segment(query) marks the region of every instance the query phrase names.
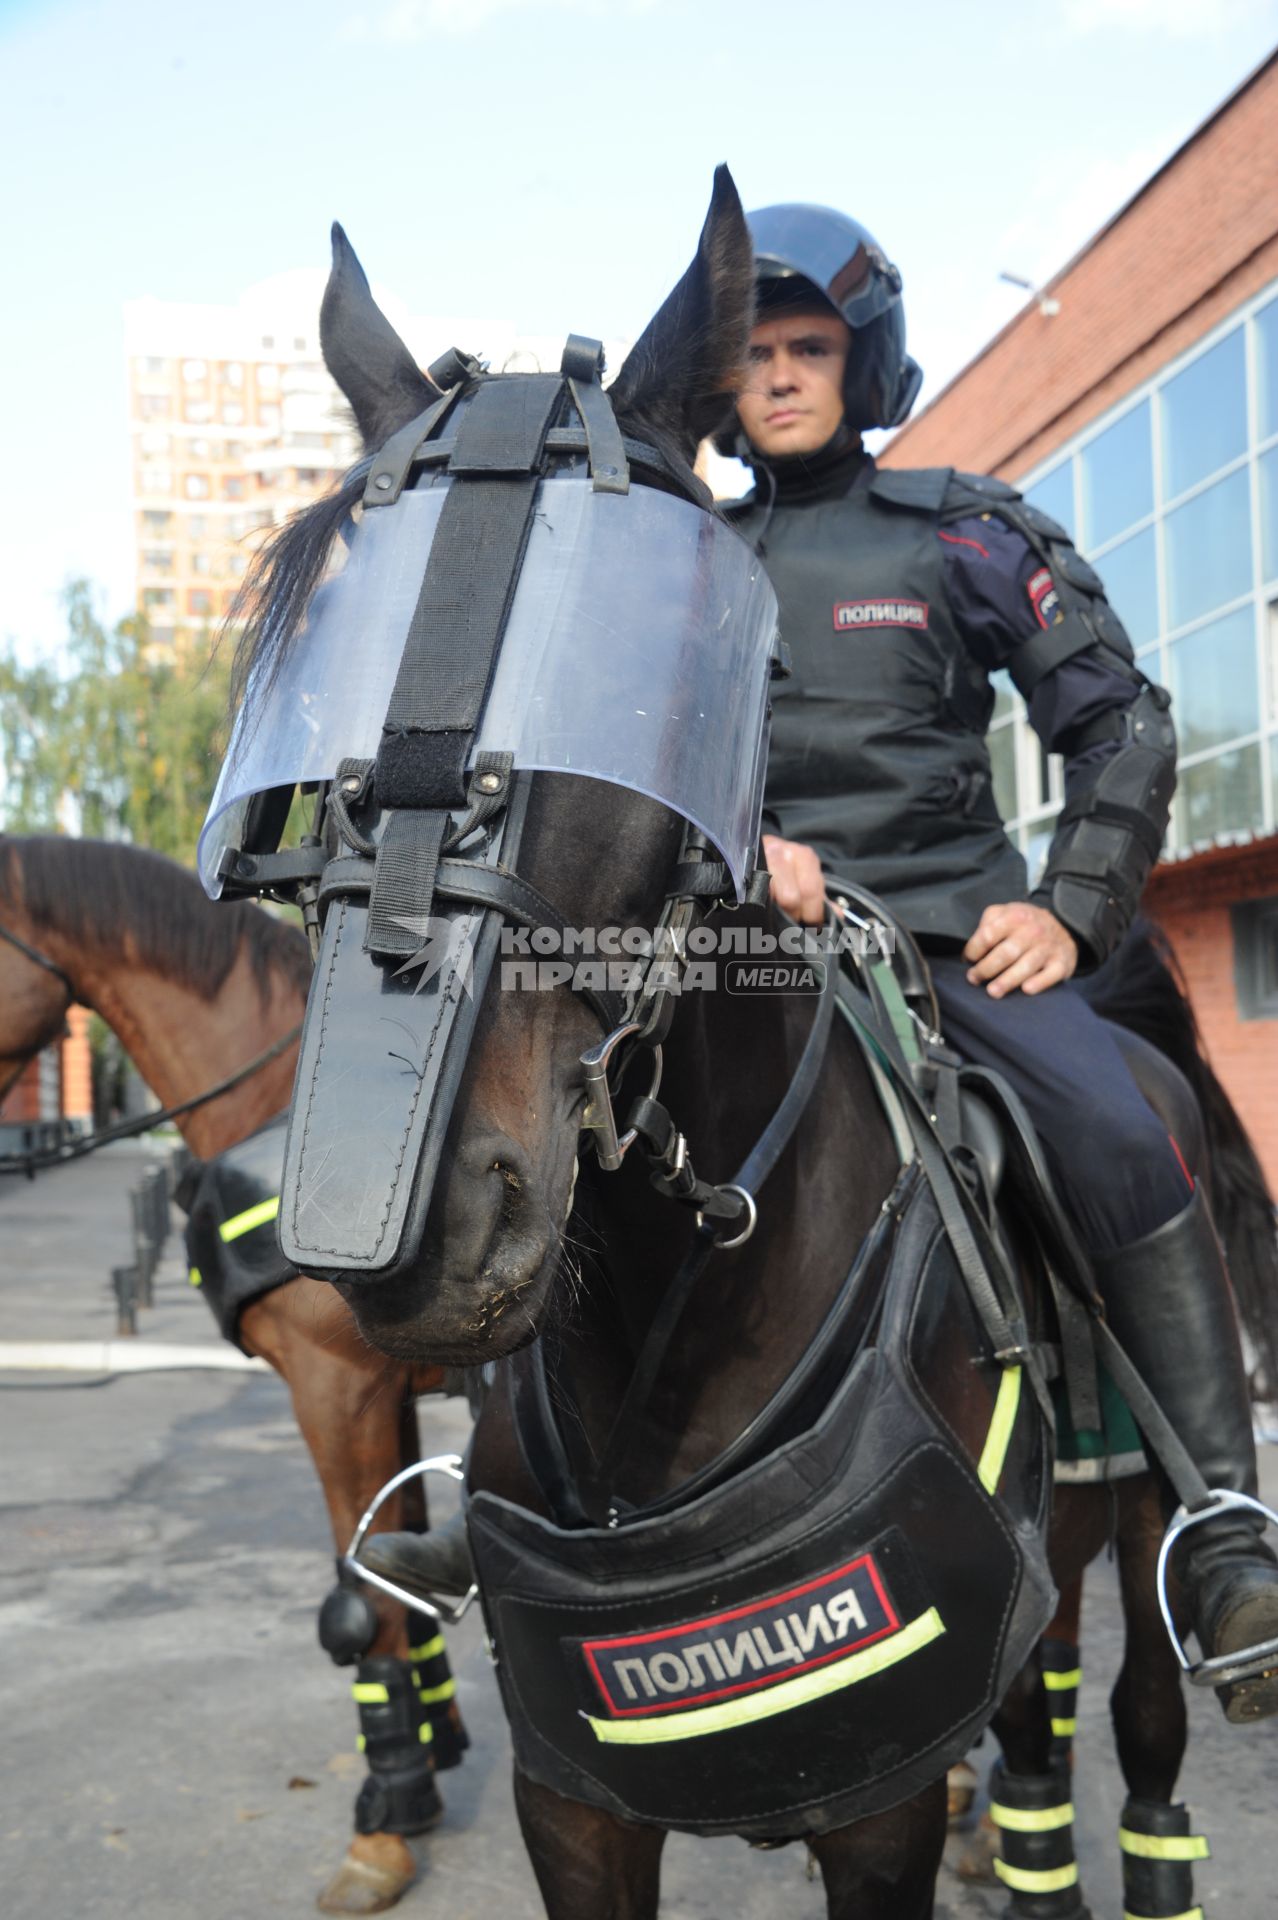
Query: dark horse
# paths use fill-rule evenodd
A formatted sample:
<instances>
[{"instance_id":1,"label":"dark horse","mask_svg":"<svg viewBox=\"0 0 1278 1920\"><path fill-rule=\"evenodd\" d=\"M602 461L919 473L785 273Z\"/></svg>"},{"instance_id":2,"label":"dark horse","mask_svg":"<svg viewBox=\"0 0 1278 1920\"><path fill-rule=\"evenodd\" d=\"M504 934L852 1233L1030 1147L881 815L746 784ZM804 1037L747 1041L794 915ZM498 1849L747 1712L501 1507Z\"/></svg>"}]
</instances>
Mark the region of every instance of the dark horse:
<instances>
[{"instance_id":1,"label":"dark horse","mask_svg":"<svg viewBox=\"0 0 1278 1920\"><path fill-rule=\"evenodd\" d=\"M120 1038L147 1084L165 1106L193 1099L291 1033L301 1020L311 976L310 952L300 931L250 905L222 911L210 905L191 875L159 855L125 845L57 838L0 838L0 926L46 957L56 972L0 937L0 1096L31 1057L59 1035L70 1000L96 1011ZM369 1347L331 1287L300 1274L245 1305L236 1332L245 1349L267 1360L289 1386L294 1412L320 1478L338 1552L346 1550L362 1512L384 1482L419 1455L414 1397L443 1385L440 1369L393 1362ZM184 1138L197 1156L208 1160L249 1135L287 1105L296 1063L295 1043L236 1087L178 1119ZM366 1912L392 1903L416 1875L416 1861L398 1833L358 1833L320 1900L326 1911ZM411 1644L425 1637L397 1602L372 1593L380 1624L369 1655L407 1661ZM418 1487L410 1484L377 1514L376 1528L425 1523Z\"/></svg>"},{"instance_id":2,"label":"dark horse","mask_svg":"<svg viewBox=\"0 0 1278 1920\"><path fill-rule=\"evenodd\" d=\"M550 1391L573 1416L572 1451L587 1473L608 1455L616 1414L691 1238L686 1215L658 1199L634 1156L611 1173L577 1159L585 1110L581 1055L600 1038L595 1011L573 993L488 990L480 1009L415 1259L397 1274L334 1274L367 1339L396 1358L473 1365L506 1359L540 1336L553 1346ZM757 1231L738 1249L710 1261L697 1283L608 1483L617 1509L650 1505L706 1468L745 1432L806 1359L848 1274L849 1262L889 1209L901 1162L864 1057L847 1026L834 1022L802 1121L760 1192ZM689 468L698 440L716 421L741 366L751 317L753 260L735 189L721 169L696 259L619 372L610 397L623 433L664 451L667 484L711 511ZM573 927L655 926L683 845L684 824L652 799L579 776L539 775L532 780L518 871ZM761 1137L792 1079L813 1022L812 1001L798 995L746 999L718 992L683 996L669 1032L661 1097L686 1133L701 1175L727 1182ZM664 1826L625 1818L554 1790L516 1764L516 1798L522 1829L551 1920L646 1920L657 1912ZM833 1916L861 1920L927 1920L947 1821L940 1776L893 1808L811 1838ZM379 448L438 397L380 316L340 231L324 317L325 357L352 404L369 448ZM260 597L241 666L266 677L280 669L337 531L366 488L367 464L277 542L251 586ZM517 1428L518 1369L501 1366L479 1421L468 1475L471 1494L497 1496L530 1517L553 1517L549 1491L526 1457ZM927 1396L972 1461L980 1455L997 1399L989 1371L968 1366L944 1327L915 1360ZM1108 1500L1081 1489L1060 1505L1052 1563L1059 1583L1075 1579L1106 1535ZM1003 1732L1014 1768L1046 1774L1052 1733L1033 1664L1007 1711ZM1119 1736L1134 1792L1166 1798L1178 1763L1140 1702ZM1146 1477L1131 1512L1145 1577L1160 1528L1157 1493ZM1164 1639L1144 1678L1176 1693L1175 1668ZM776 934L779 917L771 907L741 914L742 922ZM1139 1635L1156 1638L1143 1600ZM767 1765L768 1733L759 1729L758 1761ZM339 998L325 1012L340 1036Z\"/></svg>"}]
</instances>

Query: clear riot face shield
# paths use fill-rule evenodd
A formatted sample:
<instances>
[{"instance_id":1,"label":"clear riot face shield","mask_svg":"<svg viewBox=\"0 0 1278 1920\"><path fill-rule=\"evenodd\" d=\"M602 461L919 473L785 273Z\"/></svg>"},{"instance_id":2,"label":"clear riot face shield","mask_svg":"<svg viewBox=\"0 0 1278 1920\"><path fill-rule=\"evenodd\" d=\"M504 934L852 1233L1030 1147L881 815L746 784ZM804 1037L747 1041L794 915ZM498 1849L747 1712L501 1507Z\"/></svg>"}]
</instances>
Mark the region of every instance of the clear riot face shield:
<instances>
[{"instance_id":1,"label":"clear riot face shield","mask_svg":"<svg viewBox=\"0 0 1278 1920\"><path fill-rule=\"evenodd\" d=\"M391 1275L410 1267L419 1246L444 1136L503 922L539 923L516 868L529 776L544 771L612 782L670 807L704 843L720 897L742 901L751 883L759 832L770 678L776 666L776 599L754 552L715 515L655 485L629 485L631 462L661 471L660 455L621 438L596 375L586 381L579 358L575 376L508 376L462 386L453 437L436 439L441 407L399 434L401 470L380 500L373 490L393 442L374 460L361 519L345 531L299 630L276 656L254 665L199 845L199 872L208 892L283 891L302 897L319 929L317 962L292 1109L278 1227L285 1256L309 1273ZM260 823L299 786L316 789L323 819L322 845L274 853ZM603 994L596 1007L607 1031L632 1011ZM568 387L582 427L555 430Z\"/></svg>"}]
</instances>

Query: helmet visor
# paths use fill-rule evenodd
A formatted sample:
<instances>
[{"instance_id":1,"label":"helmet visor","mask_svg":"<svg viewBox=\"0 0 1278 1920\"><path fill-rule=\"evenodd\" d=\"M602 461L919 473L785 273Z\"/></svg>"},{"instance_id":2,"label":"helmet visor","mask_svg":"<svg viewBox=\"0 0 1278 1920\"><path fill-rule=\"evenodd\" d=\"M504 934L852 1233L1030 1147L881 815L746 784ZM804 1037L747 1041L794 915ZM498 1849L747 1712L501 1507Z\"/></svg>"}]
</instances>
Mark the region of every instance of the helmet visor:
<instances>
[{"instance_id":1,"label":"helmet visor","mask_svg":"<svg viewBox=\"0 0 1278 1920\"><path fill-rule=\"evenodd\" d=\"M766 208L748 216L760 281L774 281L797 275L813 284L853 329L864 327L884 312L899 298L901 280L872 239L855 223L820 206L784 205Z\"/></svg>"}]
</instances>

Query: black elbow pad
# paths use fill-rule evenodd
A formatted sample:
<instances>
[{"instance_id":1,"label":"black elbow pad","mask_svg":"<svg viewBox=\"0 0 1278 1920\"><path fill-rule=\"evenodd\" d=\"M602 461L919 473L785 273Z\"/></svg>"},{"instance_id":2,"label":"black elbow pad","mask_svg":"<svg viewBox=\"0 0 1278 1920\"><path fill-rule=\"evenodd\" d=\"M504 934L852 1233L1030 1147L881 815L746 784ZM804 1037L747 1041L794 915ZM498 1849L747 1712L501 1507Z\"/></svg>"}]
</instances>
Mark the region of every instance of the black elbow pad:
<instances>
[{"instance_id":1,"label":"black elbow pad","mask_svg":"<svg viewBox=\"0 0 1278 1920\"><path fill-rule=\"evenodd\" d=\"M1161 850L1175 786L1175 734L1169 711L1169 697L1161 688L1145 685L1125 715L1126 740L1101 768L1093 784L1068 802L1059 818L1045 873L1033 897L1060 918L1085 950L1084 963L1100 964L1122 940L1135 913L1144 884Z\"/></svg>"}]
</instances>

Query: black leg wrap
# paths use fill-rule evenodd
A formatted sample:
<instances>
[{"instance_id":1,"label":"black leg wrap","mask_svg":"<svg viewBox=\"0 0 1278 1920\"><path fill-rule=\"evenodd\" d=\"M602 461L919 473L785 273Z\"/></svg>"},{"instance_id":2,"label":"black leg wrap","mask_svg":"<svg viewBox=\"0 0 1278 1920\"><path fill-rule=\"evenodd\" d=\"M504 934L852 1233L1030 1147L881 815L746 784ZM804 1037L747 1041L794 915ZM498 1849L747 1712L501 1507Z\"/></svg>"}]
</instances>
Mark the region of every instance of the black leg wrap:
<instances>
[{"instance_id":1,"label":"black leg wrap","mask_svg":"<svg viewBox=\"0 0 1278 1920\"><path fill-rule=\"evenodd\" d=\"M1125 1913L1136 1920L1188 1920L1189 1915L1202 1915L1195 1905L1192 1861L1210 1857L1206 1840L1191 1833L1188 1810L1182 1805L1128 1799L1123 1811L1120 1832Z\"/></svg>"},{"instance_id":2,"label":"black leg wrap","mask_svg":"<svg viewBox=\"0 0 1278 1920\"><path fill-rule=\"evenodd\" d=\"M455 1685L441 1632L437 1631L410 1650L409 1659L414 1675L421 1718L430 1725L435 1771L442 1771L459 1765L470 1742L455 1700Z\"/></svg>"},{"instance_id":3,"label":"black leg wrap","mask_svg":"<svg viewBox=\"0 0 1278 1920\"><path fill-rule=\"evenodd\" d=\"M1060 1771L1032 1775L1010 1773L1000 1760L991 1774L991 1816L1000 1833L1001 1857L994 1860L995 1873L1011 1894L1008 1913L1017 1920L1090 1920L1079 1886L1074 1848L1073 1811L1067 1777Z\"/></svg>"},{"instance_id":4,"label":"black leg wrap","mask_svg":"<svg viewBox=\"0 0 1278 1920\"><path fill-rule=\"evenodd\" d=\"M1060 1768L1067 1777L1071 1763L1077 1716L1078 1689L1081 1677L1080 1649L1077 1645L1057 1639L1045 1638L1041 1644L1040 1655L1044 1686L1046 1690L1052 1731L1050 1755L1052 1769Z\"/></svg>"},{"instance_id":5,"label":"black leg wrap","mask_svg":"<svg viewBox=\"0 0 1278 1920\"><path fill-rule=\"evenodd\" d=\"M358 1833L388 1832L406 1835L418 1834L432 1826L443 1808L435 1786L430 1723L421 1719L412 1666L389 1655L360 1661L352 1691L358 1707L361 1727L361 1745L370 1769L355 1804L355 1826Z\"/></svg>"}]
</instances>

